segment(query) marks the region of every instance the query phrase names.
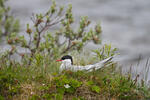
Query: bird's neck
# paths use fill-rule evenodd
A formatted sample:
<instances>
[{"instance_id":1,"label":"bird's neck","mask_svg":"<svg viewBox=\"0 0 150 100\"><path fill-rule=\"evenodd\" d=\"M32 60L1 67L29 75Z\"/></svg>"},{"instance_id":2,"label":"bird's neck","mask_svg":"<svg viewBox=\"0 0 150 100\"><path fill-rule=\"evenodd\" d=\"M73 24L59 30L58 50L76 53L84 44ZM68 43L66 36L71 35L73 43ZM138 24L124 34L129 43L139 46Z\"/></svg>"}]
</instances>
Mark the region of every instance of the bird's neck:
<instances>
[{"instance_id":1,"label":"bird's neck","mask_svg":"<svg viewBox=\"0 0 150 100\"><path fill-rule=\"evenodd\" d=\"M64 61L61 65L60 67L60 71L67 70L71 70L71 66L72 66L71 62Z\"/></svg>"}]
</instances>

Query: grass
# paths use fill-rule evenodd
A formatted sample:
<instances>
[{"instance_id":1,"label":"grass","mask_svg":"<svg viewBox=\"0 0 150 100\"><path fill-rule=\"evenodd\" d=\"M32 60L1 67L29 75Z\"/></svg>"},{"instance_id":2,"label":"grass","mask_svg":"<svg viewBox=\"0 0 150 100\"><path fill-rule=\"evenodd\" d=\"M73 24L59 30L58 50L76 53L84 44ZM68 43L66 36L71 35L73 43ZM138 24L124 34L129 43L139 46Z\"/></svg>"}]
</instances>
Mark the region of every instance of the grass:
<instances>
[{"instance_id":1,"label":"grass","mask_svg":"<svg viewBox=\"0 0 150 100\"><path fill-rule=\"evenodd\" d=\"M146 100L150 99L150 93L148 88L144 85L145 86L141 86L134 80L132 80L130 75L125 76L121 75L122 74L115 70L117 65L118 64L114 64L106 68L100 69L100 70L88 73L79 71L79 72L64 71L62 74L58 73L59 63L51 62L50 64L44 65L43 65L39 63L38 66L33 64L29 67L25 67L25 64L21 64L12 62L9 66L3 65L1 65L0 70L0 100ZM84 66L83 62L82 63Z\"/></svg>"}]
</instances>

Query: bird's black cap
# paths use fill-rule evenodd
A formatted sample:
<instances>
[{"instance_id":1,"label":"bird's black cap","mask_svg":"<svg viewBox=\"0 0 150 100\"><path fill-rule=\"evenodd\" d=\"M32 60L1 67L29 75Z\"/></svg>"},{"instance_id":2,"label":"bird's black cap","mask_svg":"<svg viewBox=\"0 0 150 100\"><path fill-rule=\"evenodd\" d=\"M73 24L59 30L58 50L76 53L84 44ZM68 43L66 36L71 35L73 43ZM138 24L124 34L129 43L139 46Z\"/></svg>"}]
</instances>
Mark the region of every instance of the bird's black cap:
<instances>
[{"instance_id":1,"label":"bird's black cap","mask_svg":"<svg viewBox=\"0 0 150 100\"><path fill-rule=\"evenodd\" d=\"M73 61L72 56L68 55L66 55L62 57L61 60L70 59L71 61L72 66L73 65Z\"/></svg>"}]
</instances>

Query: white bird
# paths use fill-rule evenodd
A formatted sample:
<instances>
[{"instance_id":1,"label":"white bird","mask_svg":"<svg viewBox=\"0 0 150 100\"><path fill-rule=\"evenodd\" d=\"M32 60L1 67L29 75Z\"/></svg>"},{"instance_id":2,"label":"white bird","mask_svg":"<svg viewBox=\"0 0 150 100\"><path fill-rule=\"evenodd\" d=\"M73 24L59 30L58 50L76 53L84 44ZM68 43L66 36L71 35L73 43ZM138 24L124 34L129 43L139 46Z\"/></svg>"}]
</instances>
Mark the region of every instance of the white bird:
<instances>
[{"instance_id":1,"label":"white bird","mask_svg":"<svg viewBox=\"0 0 150 100\"><path fill-rule=\"evenodd\" d=\"M111 61L113 57L110 57L103 60L97 63L84 66L79 66L73 65L73 60L71 56L69 55L65 55L67 56L63 56L60 60L55 60L58 61L62 61L62 64L60 65L60 69L59 69L61 73L63 70L80 71L78 70L83 71L90 71L97 70L101 68L110 61Z\"/></svg>"}]
</instances>

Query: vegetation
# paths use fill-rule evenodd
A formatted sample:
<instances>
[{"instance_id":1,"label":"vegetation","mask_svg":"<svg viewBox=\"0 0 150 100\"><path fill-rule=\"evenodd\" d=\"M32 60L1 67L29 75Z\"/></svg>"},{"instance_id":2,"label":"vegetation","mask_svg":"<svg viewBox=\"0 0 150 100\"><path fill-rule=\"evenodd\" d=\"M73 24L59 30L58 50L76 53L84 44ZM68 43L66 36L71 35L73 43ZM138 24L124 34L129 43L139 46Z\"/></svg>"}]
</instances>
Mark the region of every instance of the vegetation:
<instances>
[{"instance_id":1,"label":"vegetation","mask_svg":"<svg viewBox=\"0 0 150 100\"><path fill-rule=\"evenodd\" d=\"M87 43L91 41L95 43L95 44L99 44L101 41L100 37L101 35L101 28L100 24L95 25L95 28L93 29L88 29L89 24L91 23L87 16L81 17L79 24L76 28L73 27L74 19L72 12L72 5L68 5L68 9L67 7L65 10L63 6L59 7L57 7L55 1L54 2L53 0L52 5L48 11L46 13L42 14L33 14L32 18L33 26L32 28L28 23L26 33L27 34L29 39L25 39L25 37L23 36L19 36L13 33L11 35L9 39L8 40L8 44L13 45L13 48L12 48L17 54L18 52L16 48L16 45L29 50L30 54L31 55L23 54L23 55L27 56L29 60L28 61L29 66L35 59L32 58L36 58L36 56L37 54L39 58L39 55L48 55L49 57L49 61L52 60L53 60L59 56L67 53L74 50L80 52ZM51 28L52 27L57 27L57 29L55 30L49 31ZM63 37L63 41L62 39Z\"/></svg>"},{"instance_id":2,"label":"vegetation","mask_svg":"<svg viewBox=\"0 0 150 100\"><path fill-rule=\"evenodd\" d=\"M69 100L107 100L111 99L116 100L140 100L149 99L150 94L147 88L148 87L137 85L137 84L135 80L131 80L130 76L123 76L118 73L113 66L117 66L114 64L109 67L93 72L89 73L83 72L78 72L64 71L64 72L60 74L56 72L51 72L52 67L58 68L60 66L56 63L52 66L48 66L47 70L43 67L34 66L30 67L26 67L19 65L21 64L16 63L11 65L13 66L1 67L0 74L0 82L3 84L0 84L0 92L2 100L55 100L64 100L62 99Z\"/></svg>"},{"instance_id":3,"label":"vegetation","mask_svg":"<svg viewBox=\"0 0 150 100\"><path fill-rule=\"evenodd\" d=\"M0 0L0 38L3 36L8 36L12 33L18 33L20 28L19 20L17 19L18 20L14 19L15 18L11 15L10 8L11 7L7 7L5 3L6 3L6 0Z\"/></svg>"},{"instance_id":4,"label":"vegetation","mask_svg":"<svg viewBox=\"0 0 150 100\"><path fill-rule=\"evenodd\" d=\"M92 42L96 44L100 44L101 40L101 29L100 24L95 25L94 29L88 27L91 22L87 17L81 17L79 24L76 28L72 28L74 20L72 12L72 6L70 5L66 8L57 6L54 0L50 9L44 14L33 14L32 18L33 26L27 24L26 34L28 35L28 39L23 36L17 34L18 31L9 31L9 35L6 40L11 47L11 49L7 51L0 54L0 100L111 100L139 100L150 99L150 93L147 88L144 84L140 85L137 83L138 75L135 80L131 79L131 75L123 76L116 68L118 65L114 62L108 66L96 71L90 72L90 73L78 71L79 72L64 71L60 74L58 71L60 64L55 62L55 59L65 54L71 54L75 57L82 53L83 48L87 43ZM100 61L108 57L115 55L117 50L110 45L105 44L102 48L93 51L96 55L90 57L90 59L79 58L78 63L76 60L75 64L81 64L83 65L96 62L95 57L99 58ZM17 60L11 58L17 53L21 59L20 61L15 61ZM29 51L28 52L20 53L18 47ZM3 5L7 1L0 0L0 4ZM1 15L4 16L7 11L5 9ZM49 30L53 27L57 27L57 30ZM8 28L14 29L14 27L10 26ZM12 22L15 22L15 19L12 19ZM2 28L4 24L0 23ZM8 8L3 6L0 8ZM16 27L19 29L19 26Z\"/></svg>"}]
</instances>

